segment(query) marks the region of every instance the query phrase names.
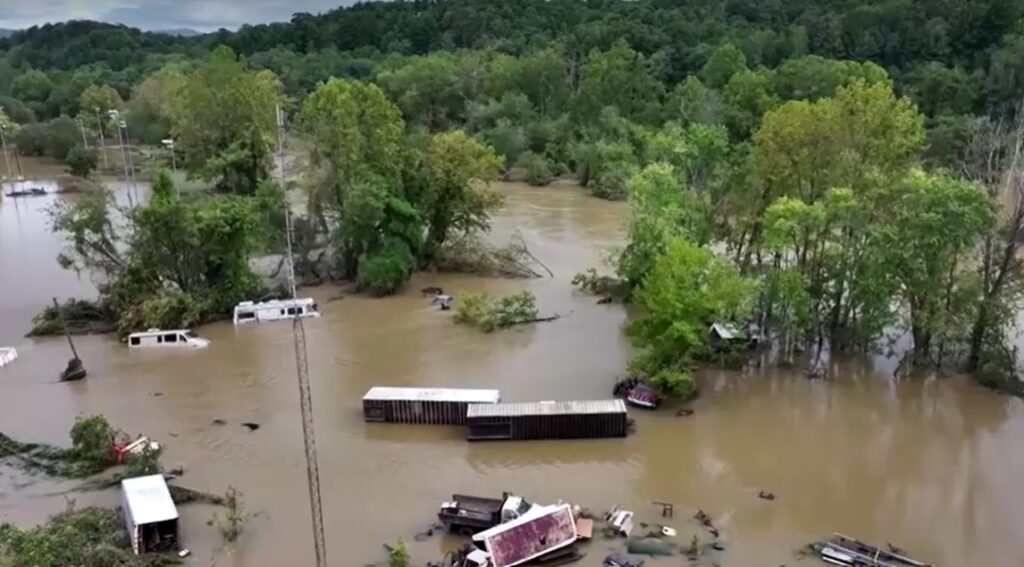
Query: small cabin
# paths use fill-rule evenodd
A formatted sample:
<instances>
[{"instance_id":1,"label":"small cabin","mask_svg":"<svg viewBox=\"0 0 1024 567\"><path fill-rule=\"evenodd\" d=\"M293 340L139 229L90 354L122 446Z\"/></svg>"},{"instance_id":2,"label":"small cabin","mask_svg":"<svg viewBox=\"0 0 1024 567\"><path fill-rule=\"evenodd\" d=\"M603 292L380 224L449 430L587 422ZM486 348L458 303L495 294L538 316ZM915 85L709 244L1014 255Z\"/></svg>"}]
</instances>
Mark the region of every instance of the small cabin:
<instances>
[{"instance_id":1,"label":"small cabin","mask_svg":"<svg viewBox=\"0 0 1024 567\"><path fill-rule=\"evenodd\" d=\"M129 348L143 348L147 347L170 348L204 348L209 345L209 340L200 337L190 330L169 330L151 329L147 331L130 334L127 341Z\"/></svg>"},{"instance_id":2,"label":"small cabin","mask_svg":"<svg viewBox=\"0 0 1024 567\"><path fill-rule=\"evenodd\" d=\"M153 475L122 480L122 507L125 524L135 554L175 551L178 549L179 528L178 523L179 515L162 474Z\"/></svg>"},{"instance_id":3,"label":"small cabin","mask_svg":"<svg viewBox=\"0 0 1024 567\"><path fill-rule=\"evenodd\" d=\"M273 300L265 302L258 302L246 301L238 304L234 309L233 321L235 325L244 323L273 321L296 318L321 317L317 303L311 298L297 298L295 299Z\"/></svg>"}]
</instances>

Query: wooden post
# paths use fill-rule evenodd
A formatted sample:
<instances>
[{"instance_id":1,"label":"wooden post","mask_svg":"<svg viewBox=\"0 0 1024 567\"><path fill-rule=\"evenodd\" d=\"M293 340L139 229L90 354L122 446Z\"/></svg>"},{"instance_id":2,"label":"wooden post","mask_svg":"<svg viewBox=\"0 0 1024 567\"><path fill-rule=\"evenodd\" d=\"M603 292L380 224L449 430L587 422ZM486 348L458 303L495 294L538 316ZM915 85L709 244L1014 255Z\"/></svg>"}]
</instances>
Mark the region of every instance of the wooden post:
<instances>
[{"instance_id":1,"label":"wooden post","mask_svg":"<svg viewBox=\"0 0 1024 567\"><path fill-rule=\"evenodd\" d=\"M53 302L64 330L65 335L75 359L79 358L71 337L68 328L62 309L56 297L54 297Z\"/></svg>"},{"instance_id":2,"label":"wooden post","mask_svg":"<svg viewBox=\"0 0 1024 567\"><path fill-rule=\"evenodd\" d=\"M674 505L671 503L656 501L652 501L652 504L657 505L662 507L662 517L666 517L670 518L674 516Z\"/></svg>"}]
</instances>

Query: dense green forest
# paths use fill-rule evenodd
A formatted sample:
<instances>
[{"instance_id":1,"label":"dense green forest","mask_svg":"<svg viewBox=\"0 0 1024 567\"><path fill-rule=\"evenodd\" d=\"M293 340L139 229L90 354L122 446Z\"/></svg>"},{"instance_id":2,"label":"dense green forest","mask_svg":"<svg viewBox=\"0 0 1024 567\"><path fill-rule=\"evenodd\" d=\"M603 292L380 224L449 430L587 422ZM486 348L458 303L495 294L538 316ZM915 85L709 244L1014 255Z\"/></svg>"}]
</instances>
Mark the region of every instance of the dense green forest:
<instances>
[{"instance_id":1,"label":"dense green forest","mask_svg":"<svg viewBox=\"0 0 1024 567\"><path fill-rule=\"evenodd\" d=\"M308 156L298 177L310 203L296 230L302 271L351 279L374 294L394 293L420 267L443 267L456 243L485 230L500 199L480 182L517 175L538 186L569 175L598 197L629 200L628 243L611 264L616 277L580 276L582 287L634 301L648 314L626 330L643 352L633 363L634 370L667 390L688 394L690 365L712 354L705 332L710 321L754 322L777 342L785 359L827 345L836 353L874 349L895 329L906 329L914 342L905 368L966 367L991 381L1014 376L1009 331L1024 292L1024 271L1017 257L1024 234L1024 179L1018 109L1024 89L1024 2L1010 0L857 2L551 1L452 0L448 1L363 3L317 16L298 14L289 22L183 38L88 22L72 22L24 30L0 41L0 115L19 150L84 163L78 127L90 137L115 130L106 113L117 110L131 138L151 145L173 136L180 162L194 178L209 181L212 193L179 197L164 177L153 203L128 214L130 235L113 234L109 201L91 200L61 212L54 227L70 236L66 265L104 274L106 302L124 330L169 321L196 322L260 291L247 259L278 246L280 189L269 182L276 135L274 107L285 107L293 145ZM154 243L170 226L188 238L171 246Z\"/></svg>"}]
</instances>

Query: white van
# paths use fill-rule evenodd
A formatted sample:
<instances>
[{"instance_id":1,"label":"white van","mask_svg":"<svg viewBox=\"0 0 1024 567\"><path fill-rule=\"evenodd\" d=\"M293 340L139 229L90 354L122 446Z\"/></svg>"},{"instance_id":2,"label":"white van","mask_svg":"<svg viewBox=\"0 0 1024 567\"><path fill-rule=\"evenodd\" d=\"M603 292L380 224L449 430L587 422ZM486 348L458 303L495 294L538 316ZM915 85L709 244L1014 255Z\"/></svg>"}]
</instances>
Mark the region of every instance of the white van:
<instances>
[{"instance_id":1,"label":"white van","mask_svg":"<svg viewBox=\"0 0 1024 567\"><path fill-rule=\"evenodd\" d=\"M301 317L321 317L316 301L311 298L298 298L294 299L276 300L255 303L250 301L242 302L235 307L233 320L235 325L244 323L273 321Z\"/></svg>"},{"instance_id":2,"label":"white van","mask_svg":"<svg viewBox=\"0 0 1024 567\"><path fill-rule=\"evenodd\" d=\"M144 332L131 333L128 338L128 344L129 348L158 347L166 348L170 347L187 348L206 348L209 344L209 340L197 336L192 330L169 330L151 329Z\"/></svg>"}]
</instances>

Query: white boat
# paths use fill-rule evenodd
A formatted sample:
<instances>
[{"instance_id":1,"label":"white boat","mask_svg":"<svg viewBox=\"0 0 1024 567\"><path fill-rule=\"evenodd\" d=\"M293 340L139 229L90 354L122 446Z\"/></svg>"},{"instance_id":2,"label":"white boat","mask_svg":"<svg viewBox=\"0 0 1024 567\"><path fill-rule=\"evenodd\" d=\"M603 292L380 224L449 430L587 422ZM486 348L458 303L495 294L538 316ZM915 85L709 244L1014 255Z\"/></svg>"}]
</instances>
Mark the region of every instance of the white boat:
<instances>
[{"instance_id":1,"label":"white boat","mask_svg":"<svg viewBox=\"0 0 1024 567\"><path fill-rule=\"evenodd\" d=\"M0 367L6 366L14 361L18 357L18 353L14 347L0 347Z\"/></svg>"},{"instance_id":2,"label":"white boat","mask_svg":"<svg viewBox=\"0 0 1024 567\"><path fill-rule=\"evenodd\" d=\"M273 321L301 317L321 317L317 303L311 298L297 298L295 299L273 300L265 302L258 302L246 301L238 304L234 309L233 321L235 325L244 323Z\"/></svg>"},{"instance_id":3,"label":"white boat","mask_svg":"<svg viewBox=\"0 0 1024 567\"><path fill-rule=\"evenodd\" d=\"M210 341L200 337L190 330L169 330L151 329L144 332L131 333L128 338L128 348L143 348L147 347L164 348L204 348L208 346Z\"/></svg>"}]
</instances>

